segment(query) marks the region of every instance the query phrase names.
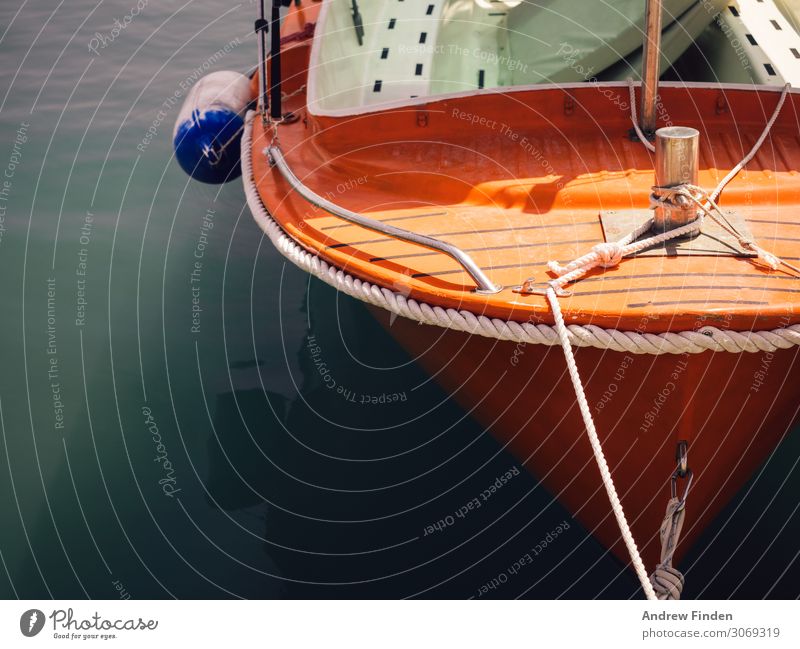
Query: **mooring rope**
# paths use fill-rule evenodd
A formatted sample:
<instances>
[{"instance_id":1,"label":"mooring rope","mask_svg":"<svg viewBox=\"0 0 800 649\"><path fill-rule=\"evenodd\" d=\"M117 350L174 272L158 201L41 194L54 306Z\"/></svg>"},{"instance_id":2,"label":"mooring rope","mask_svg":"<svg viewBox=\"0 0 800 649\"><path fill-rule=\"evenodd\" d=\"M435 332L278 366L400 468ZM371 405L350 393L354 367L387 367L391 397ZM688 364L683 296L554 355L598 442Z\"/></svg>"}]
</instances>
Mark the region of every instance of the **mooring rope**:
<instances>
[{"instance_id":1,"label":"mooring rope","mask_svg":"<svg viewBox=\"0 0 800 649\"><path fill-rule=\"evenodd\" d=\"M677 201L680 196L694 203L701 214L694 223L699 223L698 228L702 227L703 217L707 216L716 222L718 226L735 238L741 247L754 253L761 262L773 270L777 270L782 265L800 274L800 269L762 248L749 238L744 236L726 216L712 196L700 187L689 184L685 184L673 187L653 187L653 193L651 197L651 207L655 208L660 205L677 206Z\"/></svg>"},{"instance_id":2,"label":"mooring rope","mask_svg":"<svg viewBox=\"0 0 800 649\"><path fill-rule=\"evenodd\" d=\"M755 154L766 139L780 112L789 89L787 84L771 117L756 144L744 159L725 177L711 194L707 194L700 188L688 185L681 185L669 192L664 192L665 188L654 188L655 203L664 202L683 196L695 202L702 212L697 219L682 226L636 242L637 237L651 228L652 219L619 241L598 244L588 253L568 264L562 265L554 261L548 262L548 268L559 277L550 282L546 292L551 308L577 401L594 454L598 468L621 534L640 582L648 599L658 599L648 576L626 520L614 483L605 459L568 337L559 301L559 295L566 284L580 278L592 269L599 266L605 268L616 266L626 256L693 232L702 226L704 215L709 215L719 221L708 206L712 206L722 214L715 201L723 189ZM737 232L740 243L749 245L758 255L760 259L772 267L777 268L781 260L748 241ZM669 584L673 574L664 565L671 567L671 552L667 565L663 560L656 572L658 583ZM675 582L671 588L665 588L666 597L681 594ZM631 100L632 119L636 125L635 101ZM696 195L702 195L708 202L704 205ZM648 143L636 127L644 144ZM680 590L684 579L680 576Z\"/></svg>"},{"instance_id":3,"label":"mooring rope","mask_svg":"<svg viewBox=\"0 0 800 649\"><path fill-rule=\"evenodd\" d=\"M646 135L642 131L639 124L636 103L635 84L633 79L629 77L628 82L631 117L635 132L641 143L651 152L655 152L655 146L651 143Z\"/></svg>"},{"instance_id":4,"label":"mooring rope","mask_svg":"<svg viewBox=\"0 0 800 649\"><path fill-rule=\"evenodd\" d=\"M650 581L627 521L603 452L573 353L555 290L551 286L547 291L547 297L553 310L557 330L569 373L596 462L610 503L624 542L631 558L633 566L648 599L658 599Z\"/></svg>"}]
</instances>

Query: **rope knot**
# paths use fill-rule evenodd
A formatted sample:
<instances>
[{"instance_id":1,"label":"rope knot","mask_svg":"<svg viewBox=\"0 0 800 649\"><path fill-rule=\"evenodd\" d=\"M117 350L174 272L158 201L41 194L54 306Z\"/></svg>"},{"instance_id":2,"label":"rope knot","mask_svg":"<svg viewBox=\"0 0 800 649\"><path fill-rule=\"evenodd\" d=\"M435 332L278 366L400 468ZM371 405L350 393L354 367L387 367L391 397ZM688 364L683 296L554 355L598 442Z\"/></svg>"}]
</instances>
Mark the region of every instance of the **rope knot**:
<instances>
[{"instance_id":1,"label":"rope knot","mask_svg":"<svg viewBox=\"0 0 800 649\"><path fill-rule=\"evenodd\" d=\"M703 189L694 185L685 183L680 185L670 186L654 186L651 188L650 203L650 209L654 209L661 206L684 209L688 207L691 203L696 203L705 193Z\"/></svg>"},{"instance_id":2,"label":"rope knot","mask_svg":"<svg viewBox=\"0 0 800 649\"><path fill-rule=\"evenodd\" d=\"M684 577L681 572L669 565L659 564L650 578L653 587L657 597L660 600L680 600L684 584Z\"/></svg>"},{"instance_id":3,"label":"rope knot","mask_svg":"<svg viewBox=\"0 0 800 649\"><path fill-rule=\"evenodd\" d=\"M622 260L624 256L624 246L617 242L604 242L595 245L592 250L598 255L598 264L604 268L616 267Z\"/></svg>"}]
</instances>

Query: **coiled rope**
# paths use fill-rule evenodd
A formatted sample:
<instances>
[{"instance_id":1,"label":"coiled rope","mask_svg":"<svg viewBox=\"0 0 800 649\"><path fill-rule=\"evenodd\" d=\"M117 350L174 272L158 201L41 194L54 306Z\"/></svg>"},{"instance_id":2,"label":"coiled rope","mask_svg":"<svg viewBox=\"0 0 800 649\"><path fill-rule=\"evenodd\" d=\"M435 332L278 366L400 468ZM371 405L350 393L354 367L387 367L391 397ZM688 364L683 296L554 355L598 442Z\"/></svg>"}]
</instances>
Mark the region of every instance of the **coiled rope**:
<instances>
[{"instance_id":1,"label":"coiled rope","mask_svg":"<svg viewBox=\"0 0 800 649\"><path fill-rule=\"evenodd\" d=\"M665 515L659 533L662 546L660 558L662 558L649 579L659 600L679 600L685 583L683 574L672 565L672 560L685 519L686 512L683 500L673 496L668 502Z\"/></svg>"}]
</instances>

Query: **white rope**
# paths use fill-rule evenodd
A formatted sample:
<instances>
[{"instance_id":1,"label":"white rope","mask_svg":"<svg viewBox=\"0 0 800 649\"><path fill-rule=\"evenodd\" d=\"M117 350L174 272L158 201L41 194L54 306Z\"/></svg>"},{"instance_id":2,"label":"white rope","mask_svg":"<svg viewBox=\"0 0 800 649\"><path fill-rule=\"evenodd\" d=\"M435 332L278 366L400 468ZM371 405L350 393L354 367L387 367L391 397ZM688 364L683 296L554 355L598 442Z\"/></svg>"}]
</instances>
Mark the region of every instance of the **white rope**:
<instances>
[{"instance_id":1,"label":"white rope","mask_svg":"<svg viewBox=\"0 0 800 649\"><path fill-rule=\"evenodd\" d=\"M711 194L711 199L716 201L724 188L752 159L760 148L767 137L778 118L792 85L788 83L786 83L783 89L780 98L772 115L761 135L750 151L722 180Z\"/></svg>"},{"instance_id":2,"label":"white rope","mask_svg":"<svg viewBox=\"0 0 800 649\"><path fill-rule=\"evenodd\" d=\"M800 269L762 248L750 239L745 237L727 218L724 213L712 197L701 188L690 184L687 184L669 188L659 187L653 189L662 194L660 196L655 193L651 196L651 206L655 207L659 204L667 204L674 201L676 197L683 197L696 204L697 208L702 212L698 221L702 224L702 216L708 216L713 220L723 229L736 238L742 248L754 252L759 260L773 270L777 270L780 266L784 265L800 274Z\"/></svg>"},{"instance_id":3,"label":"white rope","mask_svg":"<svg viewBox=\"0 0 800 649\"><path fill-rule=\"evenodd\" d=\"M430 305L353 277L298 245L270 215L262 203L252 172L252 124L255 113L249 112L241 146L243 184L248 205L257 223L280 252L295 265L349 296L375 305L395 314L421 323L512 342L556 346L560 344L559 336L554 327L544 324L510 321L473 314L468 311ZM772 352L800 345L800 324L767 331L739 332L708 326L694 330L654 334L603 328L593 325L567 325L567 336L572 347L590 347L627 353L656 355L713 352L743 353Z\"/></svg>"},{"instance_id":4,"label":"white rope","mask_svg":"<svg viewBox=\"0 0 800 649\"><path fill-rule=\"evenodd\" d=\"M284 101L293 97L305 91L307 86L304 84L290 93L281 92L282 100Z\"/></svg>"},{"instance_id":5,"label":"white rope","mask_svg":"<svg viewBox=\"0 0 800 649\"><path fill-rule=\"evenodd\" d=\"M635 86L632 78L628 79L631 114L632 123L638 138L650 152L655 152L655 147L648 139L642 131L640 127L637 113L636 104Z\"/></svg>"},{"instance_id":6,"label":"white rope","mask_svg":"<svg viewBox=\"0 0 800 649\"><path fill-rule=\"evenodd\" d=\"M722 190L752 159L762 145L772 128L780 113L791 88L791 84L787 83L783 88L779 101L772 115L760 137L747 155L734 167L730 171L711 194L711 200L717 200ZM638 137L644 146L651 152L655 152L655 147L648 139L640 128L636 105L635 83L633 79L629 77L628 82L632 124Z\"/></svg>"},{"instance_id":7,"label":"white rope","mask_svg":"<svg viewBox=\"0 0 800 649\"><path fill-rule=\"evenodd\" d=\"M650 229L652 222L652 218L617 242L603 242L595 245L589 252L566 265L562 265L556 261L549 261L547 265L549 270L558 277L548 283L555 288L561 288L565 285L579 279L596 267L610 268L618 265L625 256L631 255L660 244L671 239L692 233L702 226L702 218L697 219L685 225L642 240L635 240ZM533 284L532 280L527 280L526 286Z\"/></svg>"},{"instance_id":8,"label":"white rope","mask_svg":"<svg viewBox=\"0 0 800 649\"><path fill-rule=\"evenodd\" d=\"M648 600L657 600L657 598L648 574L645 568L627 521L605 458L578 370L555 290L551 287L547 289L547 298L551 305L559 338L584 424L605 489L623 539L632 561L633 566Z\"/></svg>"},{"instance_id":9,"label":"white rope","mask_svg":"<svg viewBox=\"0 0 800 649\"><path fill-rule=\"evenodd\" d=\"M621 534L638 577L648 600L658 600L630 530L600 443L564 321L557 293L564 285L581 277L597 266L605 268L616 266L626 256L693 232L702 226L704 216L709 216L736 235L740 243L756 251L760 259L773 268L784 262L745 239L727 220L715 201L722 190L755 154L765 140L780 112L789 89L787 84L772 116L752 150L721 182L711 195L705 193L701 188L685 184L674 188L655 187L650 206L667 203L677 205L689 199L701 209L696 220L678 228L638 241L637 237L651 228L652 219L619 241L596 244L589 253L564 266L554 261L548 262L548 268L559 277L550 282L546 292L576 397L597 465ZM652 147L640 131L636 118L634 92L631 82L631 110L635 128L641 140L648 148ZM704 203L697 196L703 197L708 202ZM712 208L718 212L721 218L715 215Z\"/></svg>"}]
</instances>

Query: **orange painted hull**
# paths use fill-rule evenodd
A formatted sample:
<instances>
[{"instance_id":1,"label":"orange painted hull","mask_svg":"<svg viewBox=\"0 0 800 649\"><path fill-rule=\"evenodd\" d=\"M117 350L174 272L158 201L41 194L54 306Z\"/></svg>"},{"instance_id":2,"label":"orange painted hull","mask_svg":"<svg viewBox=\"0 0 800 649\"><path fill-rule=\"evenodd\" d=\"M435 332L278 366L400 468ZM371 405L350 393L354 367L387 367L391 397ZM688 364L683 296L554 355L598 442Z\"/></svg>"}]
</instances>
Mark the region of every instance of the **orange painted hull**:
<instances>
[{"instance_id":1,"label":"orange painted hull","mask_svg":"<svg viewBox=\"0 0 800 649\"><path fill-rule=\"evenodd\" d=\"M301 247L351 276L426 303L510 321L553 324L552 312L543 295L519 295L511 289L529 277L547 281L547 260L571 261L604 239L600 212L647 208L654 175L652 154L632 140L628 88L620 84L537 87L430 98L427 102L345 116L315 115L308 110L303 90L308 81L309 40L294 41L283 50L284 108L298 118L279 125L280 144L290 168L303 183L344 208L461 246L503 290L490 296L473 292L473 282L451 258L421 247L367 231L311 206L288 183L262 152L273 140L273 130L255 119L252 136L253 178L265 207L287 235ZM638 356L594 349L575 350L604 450L631 526L649 569L659 560L658 531L667 502L677 441L689 442L689 463L695 474L678 560L759 466L795 420L800 402L798 348L772 353ZM397 319L388 330L466 409L516 455L585 526L622 561L628 560L588 443L560 348L508 343ZM574 295L560 301L566 322L643 333L691 331L705 324L736 331L767 330L800 323L800 284L794 274L737 257L637 256L612 269L596 269L570 287ZM800 258L800 139L797 131L800 94L795 88L756 158L724 191L721 204L745 219L758 244L795 264ZM775 89L662 84L660 95L671 123L697 127L702 132L700 184L711 189L738 163L760 135L779 98ZM306 23L295 16L295 33ZM375 311L388 326L388 313Z\"/></svg>"},{"instance_id":2,"label":"orange painted hull","mask_svg":"<svg viewBox=\"0 0 800 649\"><path fill-rule=\"evenodd\" d=\"M574 352L608 462L629 523L648 569L653 569L659 558L658 532L669 494L678 440L689 442L689 465L695 474L687 504L687 518L676 556L678 561L772 451L795 420L800 406L800 367L797 348L772 353L737 354L633 355L588 348ZM522 462L575 517L625 564L629 559L595 464L560 348L504 342L423 325L398 318L388 328L388 316L381 310L372 310L389 331L448 392Z\"/></svg>"}]
</instances>

